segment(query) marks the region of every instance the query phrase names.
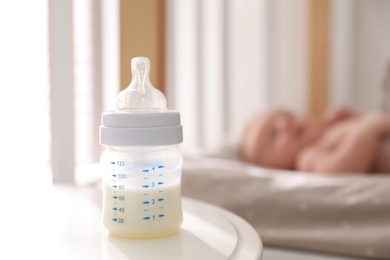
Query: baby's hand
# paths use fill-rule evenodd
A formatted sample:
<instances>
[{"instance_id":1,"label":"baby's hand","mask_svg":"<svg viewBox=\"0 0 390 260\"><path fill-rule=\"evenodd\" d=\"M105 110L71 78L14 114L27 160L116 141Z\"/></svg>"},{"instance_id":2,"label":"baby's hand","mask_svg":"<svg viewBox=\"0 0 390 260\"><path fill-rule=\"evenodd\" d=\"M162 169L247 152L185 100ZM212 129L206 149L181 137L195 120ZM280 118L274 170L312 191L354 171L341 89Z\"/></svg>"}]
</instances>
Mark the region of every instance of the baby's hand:
<instances>
[{"instance_id":1,"label":"baby's hand","mask_svg":"<svg viewBox=\"0 0 390 260\"><path fill-rule=\"evenodd\" d=\"M332 107L326 110L323 116L328 125L330 125L342 120L350 118L358 115L358 114L349 108L342 106L338 107Z\"/></svg>"},{"instance_id":2,"label":"baby's hand","mask_svg":"<svg viewBox=\"0 0 390 260\"><path fill-rule=\"evenodd\" d=\"M381 143L381 135L386 121L382 115L374 113L343 121L329 128L325 134L316 142L302 151L298 158L298 169L308 171L327 173L360 173L373 171L379 147ZM390 119L389 121L388 128L390 131Z\"/></svg>"},{"instance_id":3,"label":"baby's hand","mask_svg":"<svg viewBox=\"0 0 390 260\"><path fill-rule=\"evenodd\" d=\"M374 112L373 112L366 114L362 120L361 125L362 128L365 129L373 134L377 134L379 138L390 135L390 117L386 114L382 112L378 111Z\"/></svg>"}]
</instances>

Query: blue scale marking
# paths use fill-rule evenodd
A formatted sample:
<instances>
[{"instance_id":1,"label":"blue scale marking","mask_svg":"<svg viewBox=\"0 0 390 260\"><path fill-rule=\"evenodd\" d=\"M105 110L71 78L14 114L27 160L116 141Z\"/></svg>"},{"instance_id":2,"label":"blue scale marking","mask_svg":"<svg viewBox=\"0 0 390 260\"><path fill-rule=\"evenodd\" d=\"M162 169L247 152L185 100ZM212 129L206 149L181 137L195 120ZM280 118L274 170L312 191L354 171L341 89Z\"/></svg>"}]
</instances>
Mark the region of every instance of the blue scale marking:
<instances>
[{"instance_id":1,"label":"blue scale marking","mask_svg":"<svg viewBox=\"0 0 390 260\"><path fill-rule=\"evenodd\" d=\"M142 219L146 220L150 220L150 217L145 217Z\"/></svg>"}]
</instances>

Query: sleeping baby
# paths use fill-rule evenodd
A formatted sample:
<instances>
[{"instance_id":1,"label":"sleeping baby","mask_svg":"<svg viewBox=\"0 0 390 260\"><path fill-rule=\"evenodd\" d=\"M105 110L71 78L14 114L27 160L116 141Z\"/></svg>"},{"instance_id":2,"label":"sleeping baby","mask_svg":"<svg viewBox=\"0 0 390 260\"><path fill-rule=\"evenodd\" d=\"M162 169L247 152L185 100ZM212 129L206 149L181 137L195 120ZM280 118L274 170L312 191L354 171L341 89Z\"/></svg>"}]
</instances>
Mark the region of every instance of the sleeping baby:
<instances>
[{"instance_id":1,"label":"sleeping baby","mask_svg":"<svg viewBox=\"0 0 390 260\"><path fill-rule=\"evenodd\" d=\"M366 114L359 114L343 107L328 109L320 119L304 115L295 115L285 110L273 109L255 116L249 123L244 132L241 144L240 151L244 160L260 166L283 169L292 169L309 172L328 173L390 173L390 161L386 149L386 141L390 135L390 117L380 112L374 112Z\"/></svg>"}]
</instances>

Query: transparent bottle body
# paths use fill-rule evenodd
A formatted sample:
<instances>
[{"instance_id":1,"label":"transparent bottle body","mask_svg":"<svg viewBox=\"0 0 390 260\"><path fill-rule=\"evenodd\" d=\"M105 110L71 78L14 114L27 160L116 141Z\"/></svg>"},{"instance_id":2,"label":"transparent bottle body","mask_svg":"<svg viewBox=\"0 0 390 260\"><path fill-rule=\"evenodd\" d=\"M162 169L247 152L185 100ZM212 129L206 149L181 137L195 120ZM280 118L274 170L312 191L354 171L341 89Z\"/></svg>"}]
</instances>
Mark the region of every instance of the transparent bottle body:
<instances>
[{"instance_id":1,"label":"transparent bottle body","mask_svg":"<svg viewBox=\"0 0 390 260\"><path fill-rule=\"evenodd\" d=\"M109 147L101 154L101 162L104 171L103 182L103 223L105 227L111 234L126 237L152 237L168 235L174 233L180 228L182 221L181 190L181 169L183 158L181 153L175 145L170 146L138 147Z\"/></svg>"}]
</instances>

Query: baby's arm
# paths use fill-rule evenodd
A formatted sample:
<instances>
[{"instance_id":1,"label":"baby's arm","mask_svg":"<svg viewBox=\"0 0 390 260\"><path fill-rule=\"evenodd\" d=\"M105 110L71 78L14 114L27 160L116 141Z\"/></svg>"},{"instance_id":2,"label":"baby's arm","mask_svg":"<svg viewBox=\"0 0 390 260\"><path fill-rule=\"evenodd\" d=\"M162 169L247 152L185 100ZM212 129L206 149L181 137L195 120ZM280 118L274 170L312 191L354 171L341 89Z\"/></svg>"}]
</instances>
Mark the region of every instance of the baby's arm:
<instances>
[{"instance_id":1,"label":"baby's arm","mask_svg":"<svg viewBox=\"0 0 390 260\"><path fill-rule=\"evenodd\" d=\"M323 115L323 117L325 121L329 125L336 123L342 120L348 119L354 117L358 115L358 113L354 111L347 107L343 106L338 106L336 107L331 107L327 109L326 110Z\"/></svg>"},{"instance_id":2,"label":"baby's arm","mask_svg":"<svg viewBox=\"0 0 390 260\"><path fill-rule=\"evenodd\" d=\"M376 161L376 157L385 137L390 134L390 119L386 116L380 113L376 113L352 119L347 122L338 124L329 130L320 141L309 147L303 150L298 158L297 165L298 170L319 172L326 173L349 172L369 172L374 169Z\"/></svg>"}]
</instances>

